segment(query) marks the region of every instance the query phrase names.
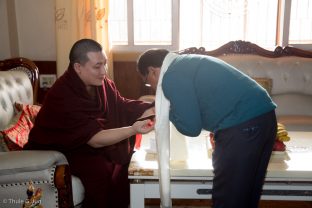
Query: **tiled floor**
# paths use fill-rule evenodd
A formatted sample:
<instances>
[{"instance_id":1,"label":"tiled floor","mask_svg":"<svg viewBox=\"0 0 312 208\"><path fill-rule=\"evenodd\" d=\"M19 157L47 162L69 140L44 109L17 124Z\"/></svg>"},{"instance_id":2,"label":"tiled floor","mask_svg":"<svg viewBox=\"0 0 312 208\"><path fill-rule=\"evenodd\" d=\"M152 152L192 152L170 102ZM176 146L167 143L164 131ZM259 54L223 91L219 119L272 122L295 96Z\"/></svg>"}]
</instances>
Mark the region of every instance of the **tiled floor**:
<instances>
[{"instance_id":1,"label":"tiled floor","mask_svg":"<svg viewBox=\"0 0 312 208\"><path fill-rule=\"evenodd\" d=\"M177 206L173 206L172 208L212 208L209 206L186 206L181 205ZM158 208L161 206L147 206L149 205L145 206L145 208Z\"/></svg>"},{"instance_id":2,"label":"tiled floor","mask_svg":"<svg viewBox=\"0 0 312 208\"><path fill-rule=\"evenodd\" d=\"M173 199L173 204L172 208L211 208L211 201L209 200L193 200L177 199ZM159 207L160 202L159 199L147 199L145 202L145 208L159 208L160 206Z\"/></svg>"},{"instance_id":3,"label":"tiled floor","mask_svg":"<svg viewBox=\"0 0 312 208\"><path fill-rule=\"evenodd\" d=\"M312 201L260 201L259 208L312 208ZM180 200L176 201L173 201L173 208L211 208L211 201L209 200ZM159 208L159 201L157 200L148 200L147 199L145 208Z\"/></svg>"}]
</instances>

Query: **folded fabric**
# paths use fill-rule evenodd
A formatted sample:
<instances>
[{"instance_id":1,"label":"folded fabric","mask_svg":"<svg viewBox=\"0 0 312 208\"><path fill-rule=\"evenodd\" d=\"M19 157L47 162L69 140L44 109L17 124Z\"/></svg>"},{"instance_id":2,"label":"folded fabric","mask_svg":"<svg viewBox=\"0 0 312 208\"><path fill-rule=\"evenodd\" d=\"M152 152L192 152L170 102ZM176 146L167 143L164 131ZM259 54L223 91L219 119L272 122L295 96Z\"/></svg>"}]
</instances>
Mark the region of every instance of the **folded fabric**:
<instances>
[{"instance_id":1,"label":"folded fabric","mask_svg":"<svg viewBox=\"0 0 312 208\"><path fill-rule=\"evenodd\" d=\"M271 95L272 89L272 79L263 77L253 77L253 79L267 91L269 95Z\"/></svg>"},{"instance_id":2,"label":"folded fabric","mask_svg":"<svg viewBox=\"0 0 312 208\"><path fill-rule=\"evenodd\" d=\"M14 105L16 111L19 112L23 111L30 119L33 123L34 122L37 115L41 108L41 106L40 105L28 104L19 103L15 102Z\"/></svg>"},{"instance_id":3,"label":"folded fabric","mask_svg":"<svg viewBox=\"0 0 312 208\"><path fill-rule=\"evenodd\" d=\"M10 126L3 130L1 132L3 136L3 139L5 143L10 151L22 150L23 146L28 142L28 136L30 131L33 126L33 124L29 117L26 113L22 111L23 112L18 113L12 121L16 120L16 122L12 122Z\"/></svg>"},{"instance_id":4,"label":"folded fabric","mask_svg":"<svg viewBox=\"0 0 312 208\"><path fill-rule=\"evenodd\" d=\"M16 103L14 103L14 107L16 114L12 120L10 125L5 129L1 131L2 137L0 143L1 141L2 150L11 151L13 151L22 150L23 146L28 142L28 136L30 131L34 125L34 122L37 115L41 107L42 106L30 104Z\"/></svg>"}]
</instances>

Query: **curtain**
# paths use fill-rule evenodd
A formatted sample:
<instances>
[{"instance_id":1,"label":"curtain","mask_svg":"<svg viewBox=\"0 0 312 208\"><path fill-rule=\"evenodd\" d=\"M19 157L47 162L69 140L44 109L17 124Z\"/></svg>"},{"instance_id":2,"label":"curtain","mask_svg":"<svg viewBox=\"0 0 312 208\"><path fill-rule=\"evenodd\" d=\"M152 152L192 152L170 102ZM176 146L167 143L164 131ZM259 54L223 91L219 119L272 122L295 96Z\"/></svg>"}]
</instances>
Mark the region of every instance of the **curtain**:
<instances>
[{"instance_id":1,"label":"curtain","mask_svg":"<svg viewBox=\"0 0 312 208\"><path fill-rule=\"evenodd\" d=\"M110 49L108 30L108 26L109 0L56 0L55 20L56 24L56 39L57 61L57 77L61 76L67 68L69 63L69 54L71 46L78 40L84 38L89 38L99 42L102 46L108 58L108 77L113 79L112 60L112 53Z\"/></svg>"}]
</instances>

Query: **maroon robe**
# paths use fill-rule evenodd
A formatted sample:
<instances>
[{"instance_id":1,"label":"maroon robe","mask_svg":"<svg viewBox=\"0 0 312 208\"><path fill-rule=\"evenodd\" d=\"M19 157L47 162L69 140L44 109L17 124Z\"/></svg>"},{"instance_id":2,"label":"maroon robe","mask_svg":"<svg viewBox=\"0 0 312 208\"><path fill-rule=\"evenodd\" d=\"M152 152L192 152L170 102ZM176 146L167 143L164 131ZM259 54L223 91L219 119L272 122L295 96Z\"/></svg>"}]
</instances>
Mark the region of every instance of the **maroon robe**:
<instances>
[{"instance_id":1,"label":"maroon robe","mask_svg":"<svg viewBox=\"0 0 312 208\"><path fill-rule=\"evenodd\" d=\"M23 149L57 150L65 154L70 165L71 173L79 177L84 185L85 189L85 194L84 207L99 207L103 208L108 207L128 207L129 201L128 165L133 151L134 137L126 139L116 144L101 148L93 148L87 144L91 137L103 129L117 128L132 125L139 116L152 105L139 101L126 99L120 95L114 83L105 77L102 86L96 87L97 91L97 99L92 99L87 92L84 84L73 69L69 68L56 82L47 94L42 107L36 118L35 124L29 135L29 141Z\"/></svg>"}]
</instances>

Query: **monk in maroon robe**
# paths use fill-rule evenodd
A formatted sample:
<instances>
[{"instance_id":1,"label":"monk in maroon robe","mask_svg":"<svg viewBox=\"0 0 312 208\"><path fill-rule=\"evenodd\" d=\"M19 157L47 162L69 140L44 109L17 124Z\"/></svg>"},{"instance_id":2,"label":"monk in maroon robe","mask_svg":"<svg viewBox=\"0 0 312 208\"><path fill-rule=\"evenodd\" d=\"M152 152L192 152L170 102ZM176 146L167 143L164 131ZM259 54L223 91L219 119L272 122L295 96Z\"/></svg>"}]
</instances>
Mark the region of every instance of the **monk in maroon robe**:
<instances>
[{"instance_id":1,"label":"monk in maroon robe","mask_svg":"<svg viewBox=\"0 0 312 208\"><path fill-rule=\"evenodd\" d=\"M87 39L82 39L74 44L70 53L70 64L67 70L55 83L46 96L42 107L36 118L35 124L29 135L29 142L25 145L25 149L57 150L65 154L68 160L72 174L80 178L85 188L85 199L82 206L89 208L115 208L127 208L130 200L129 193L128 168L133 150L134 138L136 134L143 134L152 130L151 120L135 121L139 118L150 115L154 111L150 103L127 99L121 96L113 82L106 77L106 64L107 60L102 48L97 42Z\"/></svg>"}]
</instances>

